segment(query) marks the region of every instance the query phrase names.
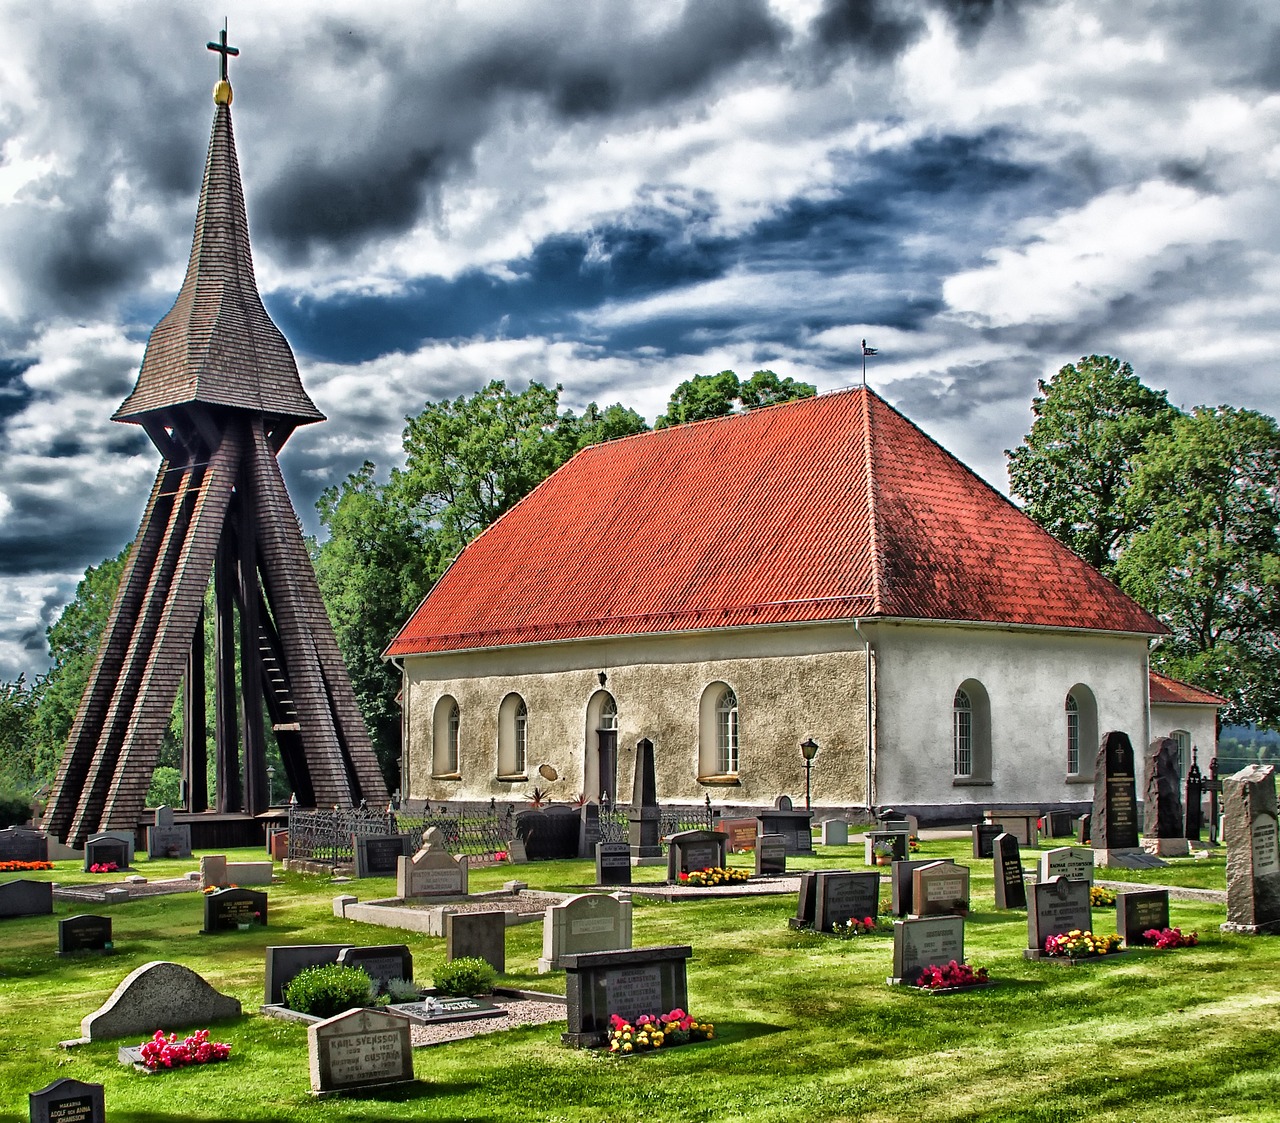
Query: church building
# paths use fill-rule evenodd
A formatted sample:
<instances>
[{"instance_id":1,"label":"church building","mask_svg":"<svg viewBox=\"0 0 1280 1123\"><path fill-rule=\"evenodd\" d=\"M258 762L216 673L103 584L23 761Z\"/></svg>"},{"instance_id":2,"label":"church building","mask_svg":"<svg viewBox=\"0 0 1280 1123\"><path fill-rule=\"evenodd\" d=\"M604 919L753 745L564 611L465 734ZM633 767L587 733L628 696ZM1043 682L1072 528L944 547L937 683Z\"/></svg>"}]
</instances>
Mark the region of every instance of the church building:
<instances>
[{"instance_id":1,"label":"church building","mask_svg":"<svg viewBox=\"0 0 1280 1123\"><path fill-rule=\"evenodd\" d=\"M756 807L805 792L804 741L818 743L810 777L815 807L885 806L960 819L985 806L1073 804L1091 799L1095 751L1104 730L1124 730L1139 747L1151 734L1148 650L1165 627L868 388L858 388L608 442L580 452L463 550L384 652L402 668L405 733L401 780L407 797L434 800L518 800L552 774L551 798L629 799L637 740L654 742L660 802Z\"/></svg>"}]
</instances>

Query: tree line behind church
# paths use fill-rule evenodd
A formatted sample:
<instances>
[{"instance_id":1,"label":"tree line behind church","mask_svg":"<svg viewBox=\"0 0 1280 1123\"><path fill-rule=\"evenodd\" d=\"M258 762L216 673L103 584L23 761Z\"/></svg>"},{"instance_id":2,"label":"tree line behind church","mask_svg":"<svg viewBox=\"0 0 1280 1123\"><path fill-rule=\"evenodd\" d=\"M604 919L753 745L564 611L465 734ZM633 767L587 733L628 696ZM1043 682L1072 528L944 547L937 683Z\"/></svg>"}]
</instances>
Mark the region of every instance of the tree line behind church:
<instances>
[{"instance_id":1,"label":"tree line behind church","mask_svg":"<svg viewBox=\"0 0 1280 1123\"><path fill-rule=\"evenodd\" d=\"M1017 449L1007 451L1011 492L1030 516L1160 618L1172 632L1152 653L1152 666L1228 697L1225 721L1280 729L1280 430L1269 416L1225 406L1179 410L1137 378L1128 364L1106 356L1088 356L1038 383L1031 429ZM560 390L534 382L518 393L497 379L471 395L432 403L407 420L403 438L404 461L384 472L371 461L322 494L317 507L323 534L311 547L320 585L383 770L394 787L399 746L399 674L380 659L386 644L460 549L581 448L649 430L644 418L625 405L588 405L579 415L560 406ZM72 602L48 630L53 668L35 682L0 683L0 789L28 790L52 777L93 659L126 552L88 570ZM762 370L743 380L732 371L695 376L677 387L654 428L706 419L814 395L814 386ZM180 712L176 710L157 775L165 797L176 797Z\"/></svg>"}]
</instances>

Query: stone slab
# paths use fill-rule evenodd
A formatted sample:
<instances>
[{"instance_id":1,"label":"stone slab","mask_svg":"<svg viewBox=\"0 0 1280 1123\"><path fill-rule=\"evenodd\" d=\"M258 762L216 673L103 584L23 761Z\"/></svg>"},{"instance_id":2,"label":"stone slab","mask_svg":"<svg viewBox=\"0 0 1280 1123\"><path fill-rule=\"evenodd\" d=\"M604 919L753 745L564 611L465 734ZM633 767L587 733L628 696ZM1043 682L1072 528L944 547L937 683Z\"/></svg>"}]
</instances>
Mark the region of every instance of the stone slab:
<instances>
[{"instance_id":1,"label":"stone slab","mask_svg":"<svg viewBox=\"0 0 1280 1123\"><path fill-rule=\"evenodd\" d=\"M82 1019L81 1031L84 1038L90 1041L137 1035L149 1037L160 1027L168 1031L190 1028L205 1028L209 1022L241 1015L241 1005L238 1000L217 991L193 970L180 964L164 961L153 961L139 967L124 978L102 1007Z\"/></svg>"},{"instance_id":2,"label":"stone slab","mask_svg":"<svg viewBox=\"0 0 1280 1123\"><path fill-rule=\"evenodd\" d=\"M309 1026L307 1030L311 1092L318 1095L407 1082L414 1080L410 1019L401 1013L356 1008Z\"/></svg>"}]
</instances>

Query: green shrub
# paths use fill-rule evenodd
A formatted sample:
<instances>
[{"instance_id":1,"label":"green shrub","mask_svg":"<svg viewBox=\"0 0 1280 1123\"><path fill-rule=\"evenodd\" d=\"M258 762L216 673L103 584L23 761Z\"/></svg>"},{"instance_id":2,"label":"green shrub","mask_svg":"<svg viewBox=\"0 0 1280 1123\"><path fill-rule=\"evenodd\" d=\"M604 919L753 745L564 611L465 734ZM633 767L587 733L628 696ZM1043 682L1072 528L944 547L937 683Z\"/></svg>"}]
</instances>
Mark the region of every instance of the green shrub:
<instances>
[{"instance_id":1,"label":"green shrub","mask_svg":"<svg viewBox=\"0 0 1280 1123\"><path fill-rule=\"evenodd\" d=\"M444 963L433 972L433 982L436 988L442 995L462 997L490 993L496 979L496 972L491 964L479 957L460 957Z\"/></svg>"},{"instance_id":2,"label":"green shrub","mask_svg":"<svg viewBox=\"0 0 1280 1123\"><path fill-rule=\"evenodd\" d=\"M32 797L28 794L10 790L0 791L0 828L24 824L31 818L32 810Z\"/></svg>"},{"instance_id":3,"label":"green shrub","mask_svg":"<svg viewBox=\"0 0 1280 1123\"><path fill-rule=\"evenodd\" d=\"M328 1018L352 1008L372 1005L376 995L376 987L369 975L361 968L328 964L304 969L284 986L283 991L286 1006L290 1009L322 1018Z\"/></svg>"}]
</instances>

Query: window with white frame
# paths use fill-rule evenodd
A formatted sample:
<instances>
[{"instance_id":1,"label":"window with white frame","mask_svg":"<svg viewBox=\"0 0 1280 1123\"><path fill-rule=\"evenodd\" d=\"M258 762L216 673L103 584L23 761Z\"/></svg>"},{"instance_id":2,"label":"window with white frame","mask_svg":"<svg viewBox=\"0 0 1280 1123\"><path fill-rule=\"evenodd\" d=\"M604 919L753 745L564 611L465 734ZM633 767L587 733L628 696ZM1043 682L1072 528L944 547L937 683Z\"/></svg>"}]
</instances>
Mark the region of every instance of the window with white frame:
<instances>
[{"instance_id":1,"label":"window with white frame","mask_svg":"<svg viewBox=\"0 0 1280 1123\"><path fill-rule=\"evenodd\" d=\"M441 778L452 778L458 775L460 762L459 745L460 709L456 699L446 694L436 702L433 722L432 775Z\"/></svg>"},{"instance_id":2,"label":"window with white frame","mask_svg":"<svg viewBox=\"0 0 1280 1123\"><path fill-rule=\"evenodd\" d=\"M1080 771L1080 709L1074 693L1068 693L1065 702L1066 729L1067 769L1068 775L1077 775Z\"/></svg>"},{"instance_id":3,"label":"window with white frame","mask_svg":"<svg viewBox=\"0 0 1280 1123\"><path fill-rule=\"evenodd\" d=\"M726 688L718 701L716 713L716 726L717 772L722 775L733 775L737 773L739 762L739 724L738 701L732 689Z\"/></svg>"},{"instance_id":4,"label":"window with white frame","mask_svg":"<svg viewBox=\"0 0 1280 1123\"><path fill-rule=\"evenodd\" d=\"M1090 687L1082 683L1077 683L1071 687L1065 698L1066 770L1068 779L1083 782L1085 771L1092 772L1092 758L1090 754L1096 752L1098 745L1098 712L1096 699Z\"/></svg>"},{"instance_id":5,"label":"window with white frame","mask_svg":"<svg viewBox=\"0 0 1280 1123\"><path fill-rule=\"evenodd\" d=\"M971 700L967 692L962 688L957 690L953 700L953 761L954 775L958 778L970 778L973 774L973 709Z\"/></svg>"},{"instance_id":6,"label":"window with white frame","mask_svg":"<svg viewBox=\"0 0 1280 1123\"><path fill-rule=\"evenodd\" d=\"M514 715L514 742L515 754L514 771L518 773L524 773L526 768L528 742L527 735L528 712L526 703L521 699Z\"/></svg>"},{"instance_id":7,"label":"window with white frame","mask_svg":"<svg viewBox=\"0 0 1280 1123\"><path fill-rule=\"evenodd\" d=\"M524 699L518 693L510 693L503 700L498 711L498 746L497 771L499 780L526 780L525 772L529 748L528 709Z\"/></svg>"},{"instance_id":8,"label":"window with white frame","mask_svg":"<svg viewBox=\"0 0 1280 1123\"><path fill-rule=\"evenodd\" d=\"M616 702L612 696L606 696L601 704L599 722L597 726L597 730L618 730L618 714Z\"/></svg>"}]
</instances>

